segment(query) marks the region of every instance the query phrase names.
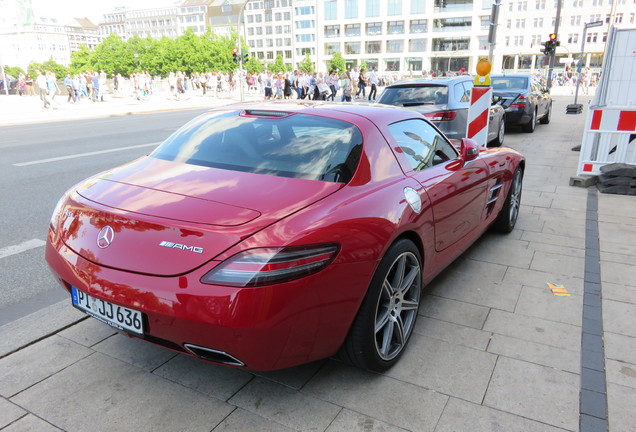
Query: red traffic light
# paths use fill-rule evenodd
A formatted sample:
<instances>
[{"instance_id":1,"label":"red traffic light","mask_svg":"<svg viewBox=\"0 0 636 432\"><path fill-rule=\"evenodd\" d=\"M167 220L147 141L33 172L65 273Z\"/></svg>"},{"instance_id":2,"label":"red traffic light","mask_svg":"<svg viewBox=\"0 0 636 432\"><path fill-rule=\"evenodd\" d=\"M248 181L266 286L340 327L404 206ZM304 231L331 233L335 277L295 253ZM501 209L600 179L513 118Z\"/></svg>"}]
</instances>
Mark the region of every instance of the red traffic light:
<instances>
[{"instance_id":1,"label":"red traffic light","mask_svg":"<svg viewBox=\"0 0 636 432\"><path fill-rule=\"evenodd\" d=\"M232 51L232 53L235 57L238 53L238 49L237 48L233 48Z\"/></svg>"},{"instance_id":2,"label":"red traffic light","mask_svg":"<svg viewBox=\"0 0 636 432\"><path fill-rule=\"evenodd\" d=\"M549 40L553 41L557 39L557 34L555 33L551 33L549 36Z\"/></svg>"}]
</instances>

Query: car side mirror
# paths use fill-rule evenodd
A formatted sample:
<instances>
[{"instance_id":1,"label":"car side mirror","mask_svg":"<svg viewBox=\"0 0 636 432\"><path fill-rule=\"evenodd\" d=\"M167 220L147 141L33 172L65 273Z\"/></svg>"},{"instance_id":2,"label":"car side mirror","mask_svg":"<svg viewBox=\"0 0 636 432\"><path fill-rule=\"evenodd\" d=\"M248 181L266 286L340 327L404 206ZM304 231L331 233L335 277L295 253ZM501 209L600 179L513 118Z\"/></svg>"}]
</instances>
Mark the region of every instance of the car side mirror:
<instances>
[{"instance_id":1,"label":"car side mirror","mask_svg":"<svg viewBox=\"0 0 636 432\"><path fill-rule=\"evenodd\" d=\"M472 161L478 157L480 152L480 147L474 140L466 138L462 138L460 148L460 154L463 161L466 162Z\"/></svg>"},{"instance_id":2,"label":"car side mirror","mask_svg":"<svg viewBox=\"0 0 636 432\"><path fill-rule=\"evenodd\" d=\"M493 106L498 104L504 99L501 96L497 95L493 95L492 98L491 105L493 105Z\"/></svg>"}]
</instances>

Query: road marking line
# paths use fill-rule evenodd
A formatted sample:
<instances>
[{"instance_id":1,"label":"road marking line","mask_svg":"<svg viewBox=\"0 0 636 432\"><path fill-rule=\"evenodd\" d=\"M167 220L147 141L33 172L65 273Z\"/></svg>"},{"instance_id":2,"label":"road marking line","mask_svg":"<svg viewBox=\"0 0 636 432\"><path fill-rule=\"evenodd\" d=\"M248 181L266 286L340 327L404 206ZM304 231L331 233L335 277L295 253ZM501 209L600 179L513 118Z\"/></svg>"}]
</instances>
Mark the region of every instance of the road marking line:
<instances>
[{"instance_id":1,"label":"road marking line","mask_svg":"<svg viewBox=\"0 0 636 432\"><path fill-rule=\"evenodd\" d=\"M12 165L14 166L20 167L53 162L83 157L91 156L115 152L146 147L155 146L159 145L161 142L156 142L154 143L150 143L132 146L111 149L99 151L76 154L71 155L52 158L33 161L28 162L16 163Z\"/></svg>"},{"instance_id":2,"label":"road marking line","mask_svg":"<svg viewBox=\"0 0 636 432\"><path fill-rule=\"evenodd\" d=\"M47 243L46 242L38 239L34 239L23 242L21 244L0 248L0 259L23 252L43 246Z\"/></svg>"}]
</instances>

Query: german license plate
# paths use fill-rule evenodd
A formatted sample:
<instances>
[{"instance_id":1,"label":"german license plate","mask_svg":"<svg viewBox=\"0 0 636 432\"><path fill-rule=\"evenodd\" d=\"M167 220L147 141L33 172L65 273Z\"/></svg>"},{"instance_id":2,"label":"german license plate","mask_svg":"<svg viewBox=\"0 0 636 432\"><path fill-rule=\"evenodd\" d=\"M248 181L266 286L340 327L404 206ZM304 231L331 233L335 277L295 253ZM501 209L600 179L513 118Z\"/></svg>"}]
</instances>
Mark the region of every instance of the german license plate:
<instances>
[{"instance_id":1,"label":"german license plate","mask_svg":"<svg viewBox=\"0 0 636 432\"><path fill-rule=\"evenodd\" d=\"M139 335L143 335L143 321L141 312L95 298L72 286L71 288L72 302L74 306L97 319L119 330L125 330Z\"/></svg>"}]
</instances>

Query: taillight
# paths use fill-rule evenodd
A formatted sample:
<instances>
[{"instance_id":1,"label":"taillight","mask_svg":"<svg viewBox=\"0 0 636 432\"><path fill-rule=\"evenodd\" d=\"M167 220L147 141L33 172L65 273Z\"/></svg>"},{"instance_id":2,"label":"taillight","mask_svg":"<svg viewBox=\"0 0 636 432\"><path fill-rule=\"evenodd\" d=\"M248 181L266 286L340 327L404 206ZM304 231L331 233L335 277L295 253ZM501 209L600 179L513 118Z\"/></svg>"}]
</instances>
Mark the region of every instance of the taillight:
<instances>
[{"instance_id":1,"label":"taillight","mask_svg":"<svg viewBox=\"0 0 636 432\"><path fill-rule=\"evenodd\" d=\"M440 111L442 112L438 112L428 113L424 114L425 117L433 121L451 121L455 119L457 114L457 111Z\"/></svg>"},{"instance_id":2,"label":"taillight","mask_svg":"<svg viewBox=\"0 0 636 432\"><path fill-rule=\"evenodd\" d=\"M284 282L307 276L322 270L332 261L338 250L338 246L334 245L314 245L316 246L253 249L237 254L213 269L200 279L202 283L209 284L243 287L252 287Z\"/></svg>"},{"instance_id":3,"label":"taillight","mask_svg":"<svg viewBox=\"0 0 636 432\"><path fill-rule=\"evenodd\" d=\"M525 108L526 106L527 98L523 95L519 95L515 101L509 106L512 107L520 107Z\"/></svg>"}]
</instances>

